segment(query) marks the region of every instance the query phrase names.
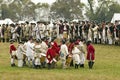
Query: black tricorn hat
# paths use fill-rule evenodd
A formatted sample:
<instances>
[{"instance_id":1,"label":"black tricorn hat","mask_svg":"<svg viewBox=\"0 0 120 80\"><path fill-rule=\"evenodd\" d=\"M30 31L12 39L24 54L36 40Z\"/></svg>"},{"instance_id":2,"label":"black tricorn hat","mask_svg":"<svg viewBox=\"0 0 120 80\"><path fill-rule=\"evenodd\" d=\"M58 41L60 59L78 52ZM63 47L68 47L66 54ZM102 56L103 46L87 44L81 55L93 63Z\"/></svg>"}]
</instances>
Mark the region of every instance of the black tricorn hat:
<instances>
[{"instance_id":1,"label":"black tricorn hat","mask_svg":"<svg viewBox=\"0 0 120 80\"><path fill-rule=\"evenodd\" d=\"M86 42L86 45L88 45L92 42L90 40Z\"/></svg>"},{"instance_id":2,"label":"black tricorn hat","mask_svg":"<svg viewBox=\"0 0 120 80\"><path fill-rule=\"evenodd\" d=\"M10 39L9 42L15 42L15 40L14 39Z\"/></svg>"}]
</instances>

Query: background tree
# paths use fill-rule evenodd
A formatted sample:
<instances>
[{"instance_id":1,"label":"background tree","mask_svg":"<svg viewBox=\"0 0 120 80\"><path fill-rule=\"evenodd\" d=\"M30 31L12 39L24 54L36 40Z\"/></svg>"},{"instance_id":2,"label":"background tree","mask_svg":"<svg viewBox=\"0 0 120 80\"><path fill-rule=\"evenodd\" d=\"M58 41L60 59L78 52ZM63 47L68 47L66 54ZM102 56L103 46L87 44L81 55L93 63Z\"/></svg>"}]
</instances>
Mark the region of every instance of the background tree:
<instances>
[{"instance_id":1,"label":"background tree","mask_svg":"<svg viewBox=\"0 0 120 80\"><path fill-rule=\"evenodd\" d=\"M84 5L83 2L82 4L80 0L56 0L58 1L54 2L51 8L51 12L55 14L53 15L57 17L55 18L61 18L61 17L69 20L77 18L77 19L82 18L83 18L82 14L82 10Z\"/></svg>"},{"instance_id":2,"label":"background tree","mask_svg":"<svg viewBox=\"0 0 120 80\"><path fill-rule=\"evenodd\" d=\"M99 22L104 21L111 21L111 19L114 13L119 13L120 12L119 8L120 10L120 4L119 4L116 2L112 0L97 0L98 4L98 6L95 6L95 0L88 0L88 5L90 6L86 6L86 15L89 19L90 20Z\"/></svg>"},{"instance_id":3,"label":"background tree","mask_svg":"<svg viewBox=\"0 0 120 80\"><path fill-rule=\"evenodd\" d=\"M39 5L32 2L30 1L32 0L11 0L13 1L10 0L10 3L9 0L6 4L6 2L3 1L5 0L0 0L1 10L0 8L1 12L1 19L10 18L15 21L22 20L33 20L34 19L35 21L36 12L35 14L35 9L42 7L48 7L50 6L46 3L41 4L40 2L40 6L37 6Z\"/></svg>"}]
</instances>

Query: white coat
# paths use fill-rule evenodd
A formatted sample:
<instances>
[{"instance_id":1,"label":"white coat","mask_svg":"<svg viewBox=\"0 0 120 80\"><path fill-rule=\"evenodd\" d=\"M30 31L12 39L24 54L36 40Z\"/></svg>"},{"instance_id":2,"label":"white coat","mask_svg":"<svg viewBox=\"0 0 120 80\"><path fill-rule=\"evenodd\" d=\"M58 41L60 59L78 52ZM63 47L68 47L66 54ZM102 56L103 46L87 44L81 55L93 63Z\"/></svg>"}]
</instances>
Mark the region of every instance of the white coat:
<instances>
[{"instance_id":1,"label":"white coat","mask_svg":"<svg viewBox=\"0 0 120 80\"><path fill-rule=\"evenodd\" d=\"M26 48L26 56L33 56L33 48L34 44L29 41L25 44Z\"/></svg>"},{"instance_id":2,"label":"white coat","mask_svg":"<svg viewBox=\"0 0 120 80\"><path fill-rule=\"evenodd\" d=\"M42 53L46 54L48 47L47 45L43 40L41 44L40 43L41 47L41 53Z\"/></svg>"},{"instance_id":3,"label":"white coat","mask_svg":"<svg viewBox=\"0 0 120 80\"><path fill-rule=\"evenodd\" d=\"M73 58L73 60L75 64L79 64L80 62L80 56L79 58L80 51L77 47L73 47L75 48L72 50Z\"/></svg>"},{"instance_id":4,"label":"white coat","mask_svg":"<svg viewBox=\"0 0 120 80\"><path fill-rule=\"evenodd\" d=\"M24 50L23 45L19 45L17 49L17 56L18 60L21 59L23 59L23 53L25 53L25 48Z\"/></svg>"},{"instance_id":5,"label":"white coat","mask_svg":"<svg viewBox=\"0 0 120 80\"><path fill-rule=\"evenodd\" d=\"M64 43L62 46L61 44L60 51L60 55L61 59L64 59L65 60L67 55L70 54L68 52L68 48Z\"/></svg>"}]
</instances>

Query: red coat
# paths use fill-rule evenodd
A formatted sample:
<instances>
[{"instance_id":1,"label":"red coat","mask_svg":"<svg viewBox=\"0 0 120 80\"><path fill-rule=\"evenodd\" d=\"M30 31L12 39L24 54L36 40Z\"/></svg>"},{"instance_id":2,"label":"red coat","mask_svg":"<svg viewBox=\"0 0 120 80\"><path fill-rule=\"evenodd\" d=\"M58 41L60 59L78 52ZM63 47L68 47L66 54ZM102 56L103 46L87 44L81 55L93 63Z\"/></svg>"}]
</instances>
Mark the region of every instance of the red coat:
<instances>
[{"instance_id":1,"label":"red coat","mask_svg":"<svg viewBox=\"0 0 120 80\"><path fill-rule=\"evenodd\" d=\"M54 41L52 47L52 49L57 53L55 54L59 54L60 49L57 43Z\"/></svg>"},{"instance_id":2,"label":"red coat","mask_svg":"<svg viewBox=\"0 0 120 80\"><path fill-rule=\"evenodd\" d=\"M95 58L95 49L94 48L91 44L87 46L87 60L94 60Z\"/></svg>"},{"instance_id":3,"label":"red coat","mask_svg":"<svg viewBox=\"0 0 120 80\"><path fill-rule=\"evenodd\" d=\"M74 47L74 43L70 43L70 45L68 46L68 50L71 54Z\"/></svg>"},{"instance_id":4,"label":"red coat","mask_svg":"<svg viewBox=\"0 0 120 80\"><path fill-rule=\"evenodd\" d=\"M12 45L11 43L10 48L10 54L12 54L12 51L16 51L16 48L13 43Z\"/></svg>"},{"instance_id":5,"label":"red coat","mask_svg":"<svg viewBox=\"0 0 120 80\"><path fill-rule=\"evenodd\" d=\"M55 54L53 50L50 48L47 50L46 57L47 58L49 62L47 63L50 63L53 59Z\"/></svg>"}]
</instances>

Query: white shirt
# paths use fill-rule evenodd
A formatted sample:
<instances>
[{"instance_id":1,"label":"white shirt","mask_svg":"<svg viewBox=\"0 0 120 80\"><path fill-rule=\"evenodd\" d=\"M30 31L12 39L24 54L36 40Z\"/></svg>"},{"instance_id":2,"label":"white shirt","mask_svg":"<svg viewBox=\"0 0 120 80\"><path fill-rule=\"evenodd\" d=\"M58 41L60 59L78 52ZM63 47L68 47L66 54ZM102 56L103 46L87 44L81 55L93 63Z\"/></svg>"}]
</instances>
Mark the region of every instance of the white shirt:
<instances>
[{"instance_id":1,"label":"white shirt","mask_svg":"<svg viewBox=\"0 0 120 80\"><path fill-rule=\"evenodd\" d=\"M25 44L26 48L26 55L29 56L33 56L33 50L34 44L29 41Z\"/></svg>"},{"instance_id":2,"label":"white shirt","mask_svg":"<svg viewBox=\"0 0 120 80\"><path fill-rule=\"evenodd\" d=\"M72 51L73 57L73 61L74 59L75 64L79 64L80 62L80 56L79 58L80 51L76 46Z\"/></svg>"},{"instance_id":3,"label":"white shirt","mask_svg":"<svg viewBox=\"0 0 120 80\"><path fill-rule=\"evenodd\" d=\"M23 59L23 54L25 51L23 47L23 45L19 45L17 49L17 55L18 59Z\"/></svg>"},{"instance_id":4,"label":"white shirt","mask_svg":"<svg viewBox=\"0 0 120 80\"><path fill-rule=\"evenodd\" d=\"M66 57L69 53L68 52L68 48L64 43L62 46L61 44L60 52L64 54Z\"/></svg>"},{"instance_id":5,"label":"white shirt","mask_svg":"<svg viewBox=\"0 0 120 80\"><path fill-rule=\"evenodd\" d=\"M40 45L41 45L41 49L42 53L45 53L46 54L48 48L47 44L43 41L42 42Z\"/></svg>"}]
</instances>

